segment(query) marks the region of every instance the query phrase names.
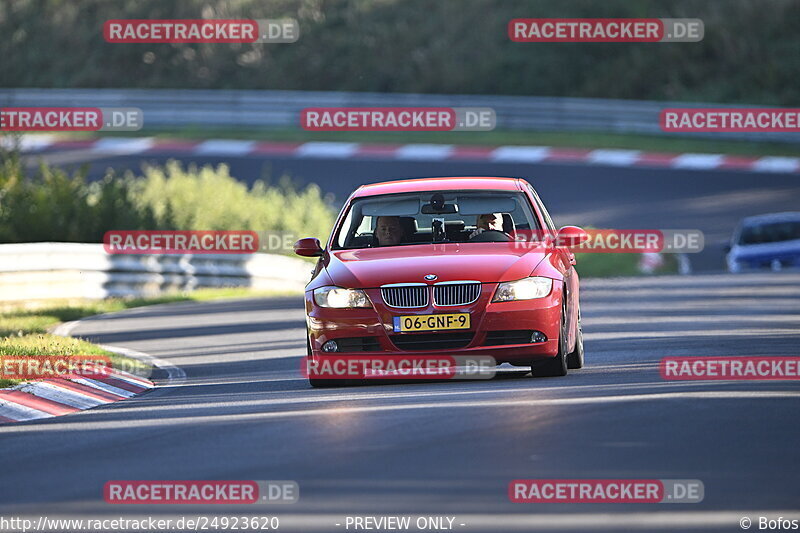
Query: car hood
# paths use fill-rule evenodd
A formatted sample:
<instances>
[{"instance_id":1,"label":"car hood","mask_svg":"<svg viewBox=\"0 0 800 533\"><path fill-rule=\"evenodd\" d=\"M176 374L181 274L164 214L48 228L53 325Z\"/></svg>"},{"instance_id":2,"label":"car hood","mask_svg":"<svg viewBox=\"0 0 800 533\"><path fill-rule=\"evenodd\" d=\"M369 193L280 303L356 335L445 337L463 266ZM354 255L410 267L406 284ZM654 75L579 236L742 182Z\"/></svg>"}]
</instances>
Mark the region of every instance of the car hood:
<instances>
[{"instance_id":1,"label":"car hood","mask_svg":"<svg viewBox=\"0 0 800 533\"><path fill-rule=\"evenodd\" d=\"M424 275L433 274L437 276L436 282L466 280L485 282L511 281L529 276L537 266L547 255L544 249L527 250L511 243L487 243L420 245L338 251L331 251L325 269L335 285L351 288L372 288L391 283L416 283L425 282Z\"/></svg>"}]
</instances>

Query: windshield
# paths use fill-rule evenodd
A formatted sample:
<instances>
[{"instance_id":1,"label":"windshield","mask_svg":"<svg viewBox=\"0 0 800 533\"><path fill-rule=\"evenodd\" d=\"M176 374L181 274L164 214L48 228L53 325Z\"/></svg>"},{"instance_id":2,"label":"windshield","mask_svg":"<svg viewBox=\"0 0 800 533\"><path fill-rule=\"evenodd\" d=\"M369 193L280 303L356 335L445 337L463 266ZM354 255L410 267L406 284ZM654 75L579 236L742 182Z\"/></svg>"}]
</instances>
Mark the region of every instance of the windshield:
<instances>
[{"instance_id":1,"label":"windshield","mask_svg":"<svg viewBox=\"0 0 800 533\"><path fill-rule=\"evenodd\" d=\"M345 249L432 244L436 243L503 242L514 240L516 232L521 230L540 229L526 196L518 192L488 191L428 191L421 193L405 193L361 198L353 201L336 234L333 245L333 249Z\"/></svg>"},{"instance_id":2,"label":"windshield","mask_svg":"<svg viewBox=\"0 0 800 533\"><path fill-rule=\"evenodd\" d=\"M739 244L747 245L780 242L800 239L800 220L795 221L790 221L776 222L747 226L742 229L739 239Z\"/></svg>"}]
</instances>

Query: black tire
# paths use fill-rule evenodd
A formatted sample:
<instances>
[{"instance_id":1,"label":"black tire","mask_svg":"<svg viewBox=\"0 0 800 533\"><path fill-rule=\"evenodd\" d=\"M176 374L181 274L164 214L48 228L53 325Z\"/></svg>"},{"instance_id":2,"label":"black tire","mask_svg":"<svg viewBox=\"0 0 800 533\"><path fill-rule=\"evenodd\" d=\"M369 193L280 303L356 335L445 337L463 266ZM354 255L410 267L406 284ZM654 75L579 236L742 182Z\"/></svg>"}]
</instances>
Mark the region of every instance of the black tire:
<instances>
[{"instance_id":1,"label":"black tire","mask_svg":"<svg viewBox=\"0 0 800 533\"><path fill-rule=\"evenodd\" d=\"M316 388L328 388L341 386L344 382L343 380L327 379L321 379L313 378L309 376L308 381L311 387ZM310 340L307 333L307 359L311 359L312 355Z\"/></svg>"},{"instance_id":2,"label":"black tire","mask_svg":"<svg viewBox=\"0 0 800 533\"><path fill-rule=\"evenodd\" d=\"M575 348L572 352L567 355L567 365L569 369L581 369L584 365L584 349L580 319L577 326L577 334Z\"/></svg>"},{"instance_id":3,"label":"black tire","mask_svg":"<svg viewBox=\"0 0 800 533\"><path fill-rule=\"evenodd\" d=\"M562 304L562 310L559 334L558 353L551 359L534 361L531 366L531 373L533 377L559 377L567 375L568 370L567 359L567 350L566 341L567 337L565 304Z\"/></svg>"}]
</instances>

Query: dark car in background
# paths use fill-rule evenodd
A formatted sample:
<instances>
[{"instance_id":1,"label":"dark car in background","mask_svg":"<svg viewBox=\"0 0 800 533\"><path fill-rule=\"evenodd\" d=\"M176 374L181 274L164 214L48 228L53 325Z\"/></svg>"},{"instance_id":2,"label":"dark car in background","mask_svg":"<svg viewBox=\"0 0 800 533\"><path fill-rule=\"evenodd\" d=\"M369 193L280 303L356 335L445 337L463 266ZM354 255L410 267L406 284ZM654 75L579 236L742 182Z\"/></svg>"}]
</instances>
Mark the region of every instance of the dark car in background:
<instances>
[{"instance_id":1,"label":"dark car in background","mask_svg":"<svg viewBox=\"0 0 800 533\"><path fill-rule=\"evenodd\" d=\"M728 270L735 273L750 270L757 270L768 269L775 271L789 268L800 268L800 212L786 212L754 216L743 219L735 231L730 244L730 249L726 258Z\"/></svg>"}]
</instances>

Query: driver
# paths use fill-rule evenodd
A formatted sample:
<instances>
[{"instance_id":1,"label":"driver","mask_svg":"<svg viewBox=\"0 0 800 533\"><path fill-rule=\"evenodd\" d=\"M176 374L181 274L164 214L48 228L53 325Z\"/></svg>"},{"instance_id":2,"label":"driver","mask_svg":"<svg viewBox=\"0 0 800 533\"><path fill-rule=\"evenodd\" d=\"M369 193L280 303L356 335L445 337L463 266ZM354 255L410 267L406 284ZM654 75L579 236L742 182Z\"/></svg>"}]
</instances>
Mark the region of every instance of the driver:
<instances>
[{"instance_id":1,"label":"driver","mask_svg":"<svg viewBox=\"0 0 800 533\"><path fill-rule=\"evenodd\" d=\"M479 215L476 223L477 229L472 232L469 237L470 239L485 231L490 230L503 232L503 218L502 213L490 213Z\"/></svg>"},{"instance_id":2,"label":"driver","mask_svg":"<svg viewBox=\"0 0 800 533\"><path fill-rule=\"evenodd\" d=\"M398 216L378 216L374 233L379 246L392 246L400 244L403 239L403 229Z\"/></svg>"}]
</instances>

